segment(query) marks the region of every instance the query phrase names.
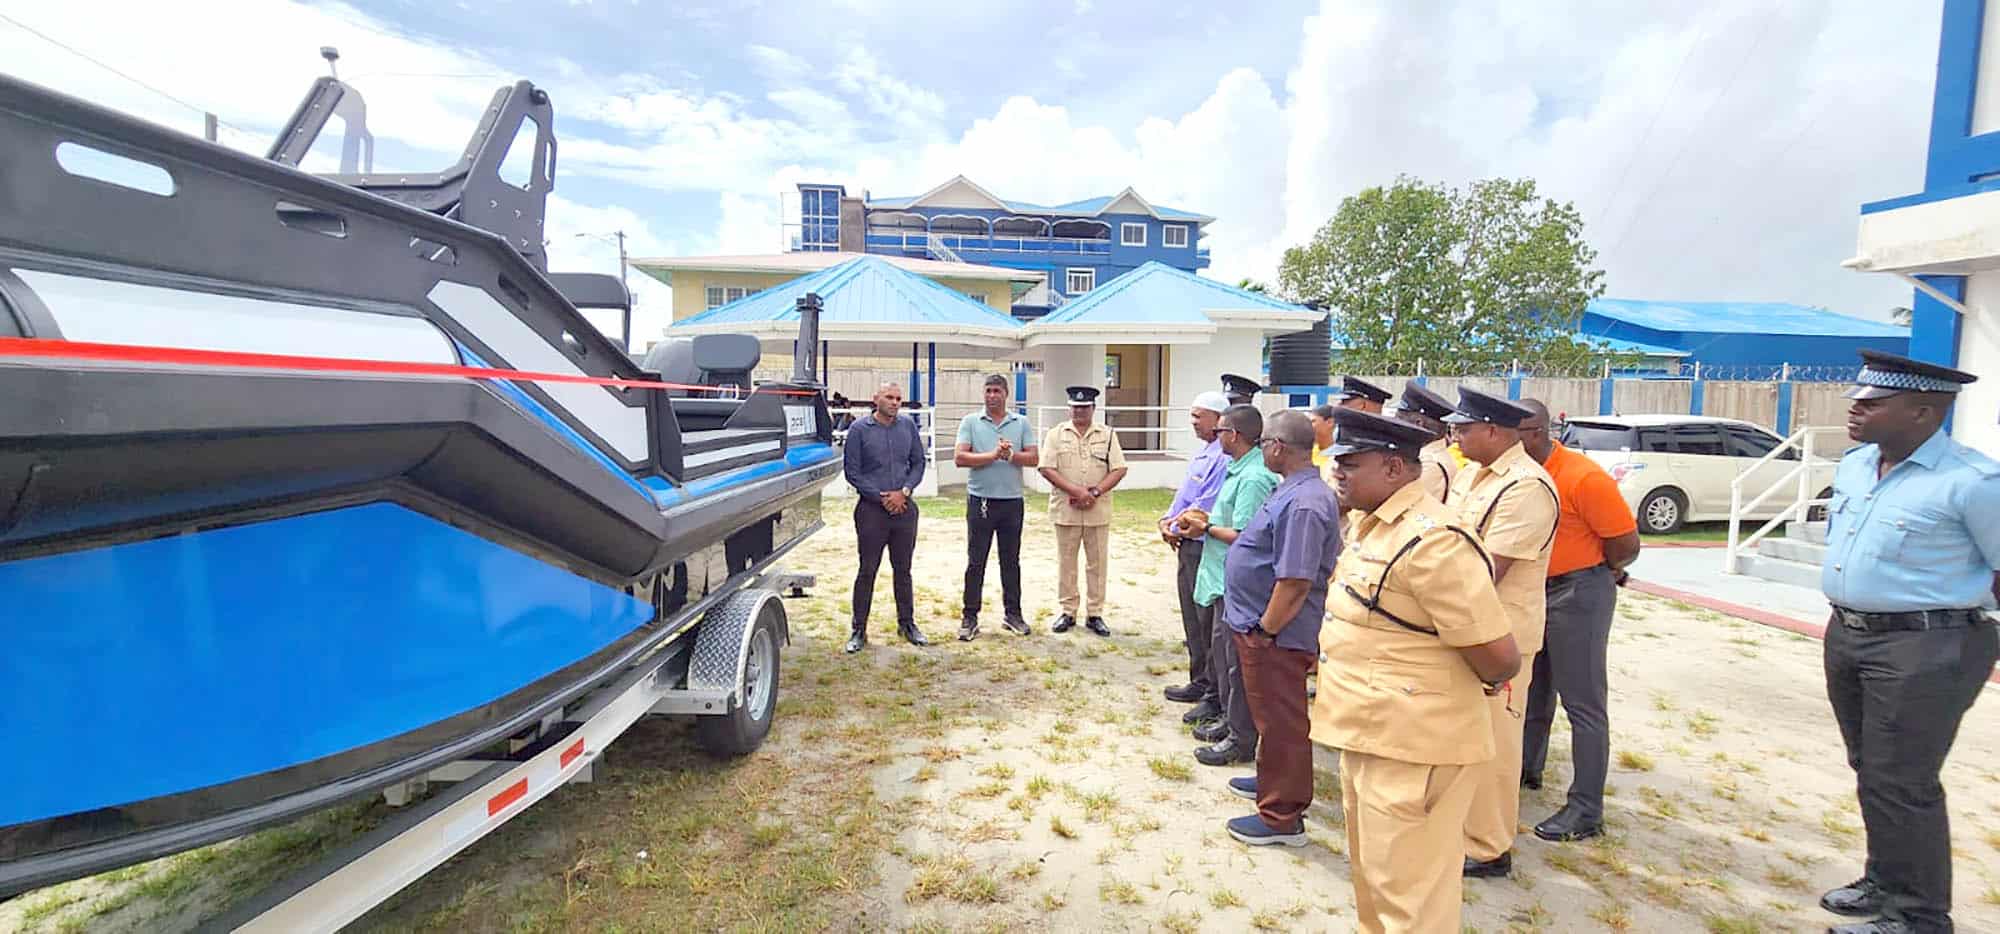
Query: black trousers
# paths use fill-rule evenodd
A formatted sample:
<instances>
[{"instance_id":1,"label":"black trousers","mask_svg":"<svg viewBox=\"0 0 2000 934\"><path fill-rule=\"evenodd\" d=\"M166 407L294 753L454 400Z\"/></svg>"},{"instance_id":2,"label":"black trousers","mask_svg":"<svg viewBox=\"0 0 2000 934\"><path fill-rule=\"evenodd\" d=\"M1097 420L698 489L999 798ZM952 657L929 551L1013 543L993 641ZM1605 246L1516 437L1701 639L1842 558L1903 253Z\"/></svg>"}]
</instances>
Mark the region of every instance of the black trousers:
<instances>
[{"instance_id":1,"label":"black trousers","mask_svg":"<svg viewBox=\"0 0 2000 934\"><path fill-rule=\"evenodd\" d=\"M1951 902L1951 862L1948 812L1939 774L1963 717L1978 696L2000 653L2000 638L1993 625L1901 632L1872 632L1849 629L1836 618L1830 620L1823 650L1828 693L1857 782L1867 844L1866 876L1883 888L1886 917L1905 921L1918 931L1946 930Z\"/></svg>"},{"instance_id":2,"label":"black trousers","mask_svg":"<svg viewBox=\"0 0 2000 934\"><path fill-rule=\"evenodd\" d=\"M1232 631L1223 621L1223 599L1219 598L1207 606L1198 608L1212 632L1209 658L1213 676L1217 702L1223 711L1231 733L1239 743L1255 745L1260 737L1245 692L1242 670Z\"/></svg>"},{"instance_id":3,"label":"black trousers","mask_svg":"<svg viewBox=\"0 0 2000 934\"><path fill-rule=\"evenodd\" d=\"M967 505L968 556L962 604L964 614L969 617L976 616L983 606L983 589L987 563L993 541L997 538L1004 613L1006 618L1023 618L1020 567L1020 546L1024 515L1023 498L992 499L969 495Z\"/></svg>"},{"instance_id":4,"label":"black trousers","mask_svg":"<svg viewBox=\"0 0 2000 934\"><path fill-rule=\"evenodd\" d=\"M1607 646L1618 592L1611 570L1601 565L1551 578L1546 585L1546 642L1535 658L1524 721L1523 774L1540 776L1545 766L1550 731L1559 699L1572 727L1573 774L1566 801L1591 820L1602 820L1603 792L1609 761Z\"/></svg>"},{"instance_id":5,"label":"black trousers","mask_svg":"<svg viewBox=\"0 0 2000 934\"><path fill-rule=\"evenodd\" d=\"M914 623L914 593L912 562L920 516L913 500L901 515L891 515L880 502L864 496L857 503L854 513L859 555L859 564L853 594L853 629L865 632L870 614L875 580L885 546L888 551L893 573L893 586L899 626Z\"/></svg>"},{"instance_id":6,"label":"black trousers","mask_svg":"<svg viewBox=\"0 0 2000 934\"><path fill-rule=\"evenodd\" d=\"M1189 657L1189 684L1202 689L1203 699L1212 700L1216 698L1215 680L1211 673L1213 625L1211 617L1203 615L1194 598L1194 590L1203 548L1202 541L1183 541L1178 548L1177 586L1186 647Z\"/></svg>"}]
</instances>

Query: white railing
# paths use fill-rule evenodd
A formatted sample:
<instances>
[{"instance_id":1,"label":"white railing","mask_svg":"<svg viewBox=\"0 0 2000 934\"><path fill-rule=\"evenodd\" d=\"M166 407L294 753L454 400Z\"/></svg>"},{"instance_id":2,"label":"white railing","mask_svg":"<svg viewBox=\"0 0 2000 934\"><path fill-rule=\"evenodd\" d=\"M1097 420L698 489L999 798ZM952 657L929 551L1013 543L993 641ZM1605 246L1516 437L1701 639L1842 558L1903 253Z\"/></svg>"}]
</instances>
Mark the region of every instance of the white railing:
<instances>
[{"instance_id":1,"label":"white railing","mask_svg":"<svg viewBox=\"0 0 2000 934\"><path fill-rule=\"evenodd\" d=\"M1828 500L1818 498L1812 482L1815 470L1826 465L1813 454L1815 437L1845 430L1840 428L1803 427L1756 462L1740 470L1731 482L1731 508L1725 562L1725 573L1740 573L1740 557L1751 551L1770 532L1784 521L1807 521L1812 507L1824 505ZM1799 451L1798 463L1781 478L1746 503L1744 499L1744 481L1762 467L1792 450ZM1772 495L1786 488L1793 490L1793 500L1746 538L1739 535L1743 518L1757 510Z\"/></svg>"},{"instance_id":2,"label":"white railing","mask_svg":"<svg viewBox=\"0 0 2000 934\"><path fill-rule=\"evenodd\" d=\"M930 253L934 256L948 262L963 263L962 259L946 245L944 240L940 235L933 233L927 236L927 246Z\"/></svg>"},{"instance_id":3,"label":"white railing","mask_svg":"<svg viewBox=\"0 0 2000 934\"><path fill-rule=\"evenodd\" d=\"M1158 446L1150 443L1142 448L1129 448L1124 450L1124 454L1167 455L1185 455L1188 449L1172 447L1170 441L1175 433L1192 435L1192 429L1187 422L1188 407L1152 406L1104 406L1098 408L1099 420L1104 421L1113 431L1121 434L1136 433L1158 437ZM1030 412L1037 439L1048 429L1070 418L1068 406L1036 406ZM1123 426L1111 423L1110 416L1118 413L1135 413L1158 414L1158 425Z\"/></svg>"}]
</instances>

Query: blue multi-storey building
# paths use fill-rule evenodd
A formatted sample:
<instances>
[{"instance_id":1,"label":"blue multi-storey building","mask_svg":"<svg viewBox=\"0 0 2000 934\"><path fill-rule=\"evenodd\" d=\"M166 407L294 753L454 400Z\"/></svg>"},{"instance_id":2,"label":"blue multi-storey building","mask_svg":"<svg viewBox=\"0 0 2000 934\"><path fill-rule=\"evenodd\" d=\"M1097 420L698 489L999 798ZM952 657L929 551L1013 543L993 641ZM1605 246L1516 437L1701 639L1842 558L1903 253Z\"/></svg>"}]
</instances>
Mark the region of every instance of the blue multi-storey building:
<instances>
[{"instance_id":1,"label":"blue multi-storey building","mask_svg":"<svg viewBox=\"0 0 2000 934\"><path fill-rule=\"evenodd\" d=\"M795 250L858 252L979 264L1041 272L1047 285L1024 294L1012 308L1018 317L1032 319L1151 261L1193 273L1210 265L1208 250L1199 243L1213 217L1179 209L1155 206L1129 187L1118 193L1051 206L1000 198L965 177L960 175L923 194L911 197L881 198L849 196L842 185L800 184L799 230L790 243Z\"/></svg>"}]
</instances>

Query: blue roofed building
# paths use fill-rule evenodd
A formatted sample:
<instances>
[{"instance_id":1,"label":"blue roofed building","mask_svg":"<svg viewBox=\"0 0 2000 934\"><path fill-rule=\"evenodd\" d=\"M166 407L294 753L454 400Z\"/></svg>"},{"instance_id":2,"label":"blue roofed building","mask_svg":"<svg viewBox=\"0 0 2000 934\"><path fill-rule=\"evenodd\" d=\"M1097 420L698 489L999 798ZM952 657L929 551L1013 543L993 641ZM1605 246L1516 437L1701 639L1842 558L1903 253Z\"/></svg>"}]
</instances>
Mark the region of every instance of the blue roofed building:
<instances>
[{"instance_id":1,"label":"blue roofed building","mask_svg":"<svg viewBox=\"0 0 2000 934\"><path fill-rule=\"evenodd\" d=\"M1908 327L1847 316L1814 307L1768 302L1682 302L1600 299L1589 302L1578 328L1584 338L1607 342L1606 348L1657 359L1663 352L1679 353L1681 363L1729 373L1729 378L1754 379L1776 376L1789 365L1795 378L1847 379L1857 370L1860 348L1906 353L1911 335Z\"/></svg>"},{"instance_id":2,"label":"blue roofed building","mask_svg":"<svg viewBox=\"0 0 2000 934\"><path fill-rule=\"evenodd\" d=\"M1050 206L1000 197L961 175L922 194L899 197L851 196L843 185L799 184L799 220L789 242L794 251L855 252L1001 267L1041 274L1044 285L1019 297L1012 309L1018 318L1033 319L1150 262L1193 273L1210 265L1208 250L1200 245L1205 227L1216 218L1190 210L1153 204L1132 188Z\"/></svg>"}]
</instances>

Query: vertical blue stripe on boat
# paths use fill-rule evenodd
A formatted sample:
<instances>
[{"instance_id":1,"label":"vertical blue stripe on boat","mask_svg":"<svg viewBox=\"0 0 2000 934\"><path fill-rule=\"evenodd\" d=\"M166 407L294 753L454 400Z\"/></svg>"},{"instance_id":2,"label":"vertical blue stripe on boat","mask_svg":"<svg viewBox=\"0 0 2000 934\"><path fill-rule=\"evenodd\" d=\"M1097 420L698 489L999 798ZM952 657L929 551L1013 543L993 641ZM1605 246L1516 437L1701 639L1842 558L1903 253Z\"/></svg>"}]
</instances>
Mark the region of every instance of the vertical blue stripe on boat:
<instances>
[{"instance_id":1,"label":"vertical blue stripe on boat","mask_svg":"<svg viewBox=\"0 0 2000 934\"><path fill-rule=\"evenodd\" d=\"M603 650L652 618L650 604L399 506L374 504L60 555L0 563L0 594L6 594L7 647L0 655L0 732L19 750L0 794L0 826L188 791L306 762L387 739L477 708Z\"/></svg>"},{"instance_id":2,"label":"vertical blue stripe on boat","mask_svg":"<svg viewBox=\"0 0 2000 934\"><path fill-rule=\"evenodd\" d=\"M543 422L560 437L591 458L643 496L652 499L650 491L596 446L538 401L510 381L497 379L483 380L503 397L512 401ZM462 344L455 343L467 366L484 368L491 366Z\"/></svg>"}]
</instances>

